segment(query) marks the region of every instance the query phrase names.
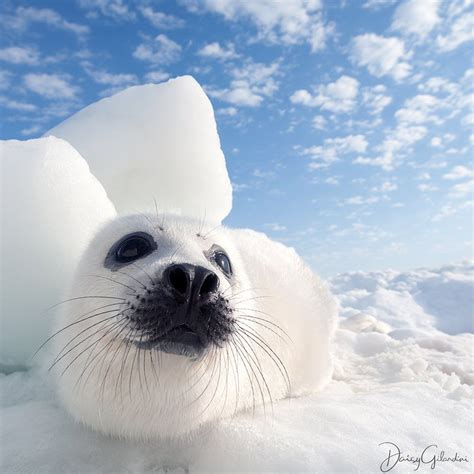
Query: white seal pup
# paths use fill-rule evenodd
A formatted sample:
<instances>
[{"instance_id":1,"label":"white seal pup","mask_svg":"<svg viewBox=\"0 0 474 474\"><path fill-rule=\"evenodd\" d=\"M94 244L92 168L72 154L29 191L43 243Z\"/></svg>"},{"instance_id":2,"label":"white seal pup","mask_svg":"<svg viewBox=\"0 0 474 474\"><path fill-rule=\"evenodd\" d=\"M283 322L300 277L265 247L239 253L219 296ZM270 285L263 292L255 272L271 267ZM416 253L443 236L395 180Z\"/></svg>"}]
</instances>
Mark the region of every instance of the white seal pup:
<instances>
[{"instance_id":1,"label":"white seal pup","mask_svg":"<svg viewBox=\"0 0 474 474\"><path fill-rule=\"evenodd\" d=\"M68 300L59 306L54 338L55 358L52 363L61 400L76 419L106 433L129 438L177 438L191 434L204 424L233 414L241 410L254 410L260 405L268 413L277 399L300 395L319 388L331 378L330 342L335 326L336 305L325 286L292 250L256 232L222 227L208 229L197 221L174 216L161 217L141 214L117 218L104 226L90 243L78 267Z\"/></svg>"}]
</instances>

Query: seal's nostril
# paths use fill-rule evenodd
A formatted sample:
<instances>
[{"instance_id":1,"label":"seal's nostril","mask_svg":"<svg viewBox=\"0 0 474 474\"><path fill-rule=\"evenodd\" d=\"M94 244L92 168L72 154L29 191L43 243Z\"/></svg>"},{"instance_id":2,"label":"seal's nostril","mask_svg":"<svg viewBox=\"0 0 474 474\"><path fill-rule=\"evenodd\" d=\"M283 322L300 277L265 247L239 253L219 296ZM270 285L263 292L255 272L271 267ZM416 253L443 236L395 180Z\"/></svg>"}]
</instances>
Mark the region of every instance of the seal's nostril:
<instances>
[{"instance_id":1,"label":"seal's nostril","mask_svg":"<svg viewBox=\"0 0 474 474\"><path fill-rule=\"evenodd\" d=\"M187 294L188 288L188 282L189 278L187 272L183 268L179 266L174 266L176 267L171 268L168 274L168 280L173 289L174 289L183 295Z\"/></svg>"},{"instance_id":2,"label":"seal's nostril","mask_svg":"<svg viewBox=\"0 0 474 474\"><path fill-rule=\"evenodd\" d=\"M208 294L212 293L216 291L219 285L219 280L216 274L212 273L209 273L205 278L202 284L199 292L201 296L204 296Z\"/></svg>"}]
</instances>

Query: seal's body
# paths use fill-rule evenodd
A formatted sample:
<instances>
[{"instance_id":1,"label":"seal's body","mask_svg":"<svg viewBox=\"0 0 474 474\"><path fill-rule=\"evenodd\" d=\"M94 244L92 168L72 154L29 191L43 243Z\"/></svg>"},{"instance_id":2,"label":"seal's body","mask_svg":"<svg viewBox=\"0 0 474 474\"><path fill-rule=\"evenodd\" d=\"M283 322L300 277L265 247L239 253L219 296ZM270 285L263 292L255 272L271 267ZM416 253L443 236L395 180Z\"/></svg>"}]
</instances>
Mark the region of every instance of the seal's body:
<instances>
[{"instance_id":1,"label":"seal's body","mask_svg":"<svg viewBox=\"0 0 474 474\"><path fill-rule=\"evenodd\" d=\"M267 412L275 400L306 393L322 386L331 376L329 345L335 324L335 305L327 289L292 250L253 231L228 229L223 227L208 229L199 222L175 216L136 215L117 218L102 228L91 242L78 267L69 297L58 313L53 366L61 399L74 417L98 430L129 438L173 438L188 435L207 422L262 405Z\"/></svg>"}]
</instances>

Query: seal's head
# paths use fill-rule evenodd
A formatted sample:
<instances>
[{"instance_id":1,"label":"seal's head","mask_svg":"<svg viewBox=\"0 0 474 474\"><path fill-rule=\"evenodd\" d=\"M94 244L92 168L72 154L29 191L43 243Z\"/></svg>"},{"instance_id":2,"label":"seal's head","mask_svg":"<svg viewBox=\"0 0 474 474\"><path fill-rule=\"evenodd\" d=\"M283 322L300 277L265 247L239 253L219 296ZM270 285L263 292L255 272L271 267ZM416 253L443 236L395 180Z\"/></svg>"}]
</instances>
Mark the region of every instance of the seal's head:
<instances>
[{"instance_id":1,"label":"seal's head","mask_svg":"<svg viewBox=\"0 0 474 474\"><path fill-rule=\"evenodd\" d=\"M296 392L315 386L327 377L327 372L306 378L304 366L315 371L320 363L308 362L306 357L315 357L310 343L319 343L316 333L308 345L301 335L318 328L305 313L299 321L300 303L285 304L286 299L295 299L295 294L286 293L278 275L271 275L276 263L268 260L268 243L262 247L263 262L255 261L248 234L237 235L230 230L220 227L210 229L196 221L174 216L160 217L142 214L118 218L106 225L94 238L82 258L69 297L58 314L55 340L56 356L52 364L57 377L59 393L66 406L77 419L102 431L129 437L177 437L190 433L206 422L261 404L267 406L275 400L289 395L292 383L297 383ZM266 304L259 302L272 297L271 289L281 298ZM253 238L257 247L262 245L262 236L256 233ZM303 279L312 276L305 268L297 277ZM289 267L277 270L289 274L295 270ZM327 360L327 342L321 350ZM324 341L330 337L326 327Z\"/></svg>"}]
</instances>

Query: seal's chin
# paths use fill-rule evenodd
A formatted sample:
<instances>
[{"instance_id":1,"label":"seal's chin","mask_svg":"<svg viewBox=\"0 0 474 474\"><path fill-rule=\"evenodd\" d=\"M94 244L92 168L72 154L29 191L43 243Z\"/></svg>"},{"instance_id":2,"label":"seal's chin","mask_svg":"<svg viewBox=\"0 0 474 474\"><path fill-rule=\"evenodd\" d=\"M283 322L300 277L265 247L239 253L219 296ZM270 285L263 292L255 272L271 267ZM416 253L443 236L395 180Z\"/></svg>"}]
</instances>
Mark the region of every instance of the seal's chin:
<instances>
[{"instance_id":1,"label":"seal's chin","mask_svg":"<svg viewBox=\"0 0 474 474\"><path fill-rule=\"evenodd\" d=\"M204 352L205 347L200 338L189 326L183 324L173 328L164 334L156 338L149 339L145 341L135 342L140 348L160 350L166 353L184 356L191 358L197 358Z\"/></svg>"}]
</instances>

